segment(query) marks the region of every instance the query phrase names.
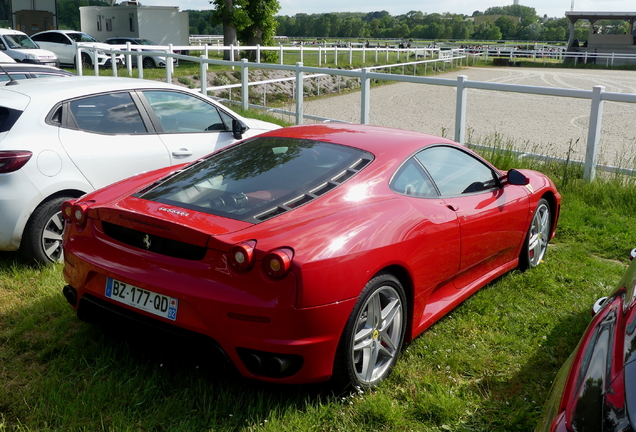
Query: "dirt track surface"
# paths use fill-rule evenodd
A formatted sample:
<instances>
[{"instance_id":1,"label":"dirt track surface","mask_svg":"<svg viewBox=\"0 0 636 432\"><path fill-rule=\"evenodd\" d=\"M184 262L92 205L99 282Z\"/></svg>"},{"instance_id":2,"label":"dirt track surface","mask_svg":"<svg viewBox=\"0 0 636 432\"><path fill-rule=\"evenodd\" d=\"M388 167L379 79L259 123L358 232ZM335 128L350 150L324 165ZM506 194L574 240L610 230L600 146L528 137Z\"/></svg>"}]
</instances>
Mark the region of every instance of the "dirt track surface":
<instances>
[{"instance_id":1,"label":"dirt track surface","mask_svg":"<svg viewBox=\"0 0 636 432\"><path fill-rule=\"evenodd\" d=\"M512 141L516 149L565 158L571 147L570 159L583 160L586 148L591 100L469 89L467 99L467 142L478 143L487 137L493 137L497 134L506 141ZM454 138L456 90L452 87L404 83L398 83L372 88L370 97L371 103L370 124L414 130ZM598 85L605 86L605 92L636 93L636 71L547 69L535 68L468 68L460 71L435 75L439 78L455 79L459 75L466 75L470 81L493 82L534 86L589 90ZM604 102L599 163L633 168L636 151L636 104ZM348 94L306 101L304 113L355 123L360 123L360 91Z\"/></svg>"}]
</instances>

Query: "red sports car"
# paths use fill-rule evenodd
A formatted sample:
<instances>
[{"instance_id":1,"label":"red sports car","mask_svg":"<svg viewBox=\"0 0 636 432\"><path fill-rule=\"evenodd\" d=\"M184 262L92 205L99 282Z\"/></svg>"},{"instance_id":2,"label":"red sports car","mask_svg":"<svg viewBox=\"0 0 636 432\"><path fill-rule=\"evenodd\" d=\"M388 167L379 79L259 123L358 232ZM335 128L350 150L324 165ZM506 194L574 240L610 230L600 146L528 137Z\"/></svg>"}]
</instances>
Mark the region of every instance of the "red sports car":
<instances>
[{"instance_id":1,"label":"red sports car","mask_svg":"<svg viewBox=\"0 0 636 432\"><path fill-rule=\"evenodd\" d=\"M575 350L562 367L555 379L536 432L633 432L636 428L636 259L636 248L631 253L632 263L611 295L600 299L592 306L593 318Z\"/></svg>"},{"instance_id":2,"label":"red sports car","mask_svg":"<svg viewBox=\"0 0 636 432\"><path fill-rule=\"evenodd\" d=\"M91 321L107 312L187 335L196 335L217 345L244 376L271 382L301 383L325 381L332 377L355 386L372 387L389 375L404 341L411 340L480 288L509 270L539 265L557 224L561 198L551 180L538 172L512 170L503 173L465 147L443 138L403 130L359 125L320 125L285 127L233 145L190 164L138 175L63 204L66 227L64 238L64 295L83 320Z\"/></svg>"}]
</instances>

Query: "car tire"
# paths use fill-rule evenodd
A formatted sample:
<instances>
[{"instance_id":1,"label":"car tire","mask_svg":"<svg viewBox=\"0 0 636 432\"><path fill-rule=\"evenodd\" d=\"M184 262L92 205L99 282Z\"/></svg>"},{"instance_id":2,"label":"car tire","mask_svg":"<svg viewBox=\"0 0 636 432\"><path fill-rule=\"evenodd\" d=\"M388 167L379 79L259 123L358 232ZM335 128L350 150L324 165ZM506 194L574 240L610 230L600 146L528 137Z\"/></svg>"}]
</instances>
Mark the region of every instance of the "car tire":
<instances>
[{"instance_id":1,"label":"car tire","mask_svg":"<svg viewBox=\"0 0 636 432\"><path fill-rule=\"evenodd\" d=\"M533 215L519 258L519 269L524 270L538 266L544 258L550 238L552 224L551 215L551 210L548 201L542 198L538 202L537 207Z\"/></svg>"},{"instance_id":2,"label":"car tire","mask_svg":"<svg viewBox=\"0 0 636 432\"><path fill-rule=\"evenodd\" d=\"M90 55L86 53L82 53L81 58L83 67L92 67L93 64Z\"/></svg>"},{"instance_id":3,"label":"car tire","mask_svg":"<svg viewBox=\"0 0 636 432\"><path fill-rule=\"evenodd\" d=\"M22 257L28 260L34 260L41 264L48 264L54 262L60 262L63 260L62 243L62 236L65 222L61 212L61 206L64 201L72 198L63 196L53 198L46 201L39 205L34 211L28 221L23 234L20 249L20 253Z\"/></svg>"},{"instance_id":4,"label":"car tire","mask_svg":"<svg viewBox=\"0 0 636 432\"><path fill-rule=\"evenodd\" d=\"M142 61L142 66L144 69L148 69L155 68L156 65L155 64L154 60L150 57L144 57Z\"/></svg>"},{"instance_id":5,"label":"car tire","mask_svg":"<svg viewBox=\"0 0 636 432\"><path fill-rule=\"evenodd\" d=\"M403 287L396 277L388 273L380 273L370 280L362 291L347 322L340 341L334 365L333 378L336 385L342 388L372 388L389 376L396 362L403 344L407 319L406 299Z\"/></svg>"}]
</instances>

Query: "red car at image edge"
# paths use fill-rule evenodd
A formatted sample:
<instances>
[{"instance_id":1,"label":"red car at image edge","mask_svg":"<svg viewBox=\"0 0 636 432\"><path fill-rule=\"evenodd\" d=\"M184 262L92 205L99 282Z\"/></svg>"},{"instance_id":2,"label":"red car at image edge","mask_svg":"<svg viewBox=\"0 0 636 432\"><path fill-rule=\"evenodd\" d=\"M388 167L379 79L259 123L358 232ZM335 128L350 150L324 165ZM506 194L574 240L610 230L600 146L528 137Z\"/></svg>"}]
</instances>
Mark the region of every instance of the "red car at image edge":
<instances>
[{"instance_id":1,"label":"red car at image edge","mask_svg":"<svg viewBox=\"0 0 636 432\"><path fill-rule=\"evenodd\" d=\"M156 327L198 336L220 348L230 362L246 377L277 383L309 383L329 380L364 388L374 386L389 375L404 342L414 338L480 288L509 270L531 268L541 263L558 221L561 198L550 178L528 169L502 172L465 147L446 139L405 130L361 125L321 124L282 128L237 143L190 164L141 174L64 203L64 295L83 321L97 322L99 317L124 317Z\"/></svg>"}]
</instances>

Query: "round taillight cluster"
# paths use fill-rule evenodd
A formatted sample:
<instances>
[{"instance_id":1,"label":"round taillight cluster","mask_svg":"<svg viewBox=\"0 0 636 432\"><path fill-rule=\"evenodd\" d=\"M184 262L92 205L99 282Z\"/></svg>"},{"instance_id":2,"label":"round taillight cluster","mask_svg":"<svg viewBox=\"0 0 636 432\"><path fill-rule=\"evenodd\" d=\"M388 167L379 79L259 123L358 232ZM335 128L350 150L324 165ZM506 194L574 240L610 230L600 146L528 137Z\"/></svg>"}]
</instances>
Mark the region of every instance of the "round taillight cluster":
<instances>
[{"instance_id":1,"label":"round taillight cluster","mask_svg":"<svg viewBox=\"0 0 636 432\"><path fill-rule=\"evenodd\" d=\"M62 205L62 212L64 219L68 222L74 222L78 228L82 228L86 226L87 220L87 213L89 205L85 202L77 202L74 200L67 200Z\"/></svg>"},{"instance_id":2,"label":"round taillight cluster","mask_svg":"<svg viewBox=\"0 0 636 432\"><path fill-rule=\"evenodd\" d=\"M293 253L289 248L278 248L267 253L263 260L263 269L268 276L274 279L278 279L282 278L288 274L291 268Z\"/></svg>"},{"instance_id":3,"label":"round taillight cluster","mask_svg":"<svg viewBox=\"0 0 636 432\"><path fill-rule=\"evenodd\" d=\"M263 270L268 277L275 279L280 279L287 275L291 269L293 255L293 251L288 248L277 248L266 253L262 261ZM246 272L251 269L256 261L255 240L241 242L234 245L229 252L229 263L231 268L239 272Z\"/></svg>"},{"instance_id":4,"label":"round taillight cluster","mask_svg":"<svg viewBox=\"0 0 636 432\"><path fill-rule=\"evenodd\" d=\"M250 269L253 265L254 261L254 248L257 242L253 241L246 241L237 244L232 247L230 251L229 257L229 261L232 267L237 270L241 271L245 271Z\"/></svg>"}]
</instances>

